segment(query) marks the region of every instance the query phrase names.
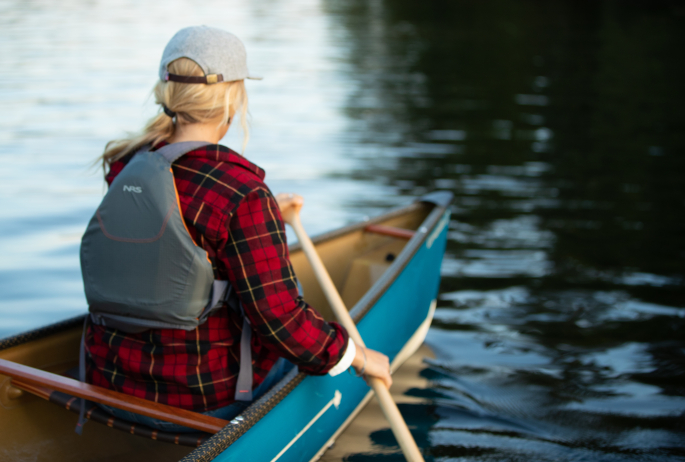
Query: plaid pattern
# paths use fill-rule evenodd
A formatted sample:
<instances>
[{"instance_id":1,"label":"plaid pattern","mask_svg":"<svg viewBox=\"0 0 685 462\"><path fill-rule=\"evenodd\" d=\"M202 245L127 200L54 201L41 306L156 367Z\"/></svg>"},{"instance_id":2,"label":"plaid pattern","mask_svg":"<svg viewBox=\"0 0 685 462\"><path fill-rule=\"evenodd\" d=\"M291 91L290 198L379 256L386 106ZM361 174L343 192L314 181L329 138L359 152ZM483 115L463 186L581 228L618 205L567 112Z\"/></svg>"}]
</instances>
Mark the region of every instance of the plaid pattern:
<instances>
[{"instance_id":1,"label":"plaid pattern","mask_svg":"<svg viewBox=\"0 0 685 462\"><path fill-rule=\"evenodd\" d=\"M206 250L214 268L215 278L229 281L236 290L252 325L253 387L259 386L278 357L284 357L308 374L324 374L343 357L348 339L347 331L335 323L328 323L299 296L294 272L290 263L283 222L275 200L263 181L264 171L233 151L221 145L211 145L190 152L174 163L173 170L184 219L195 242ZM227 308L219 310L195 330L153 329L140 334L127 334L117 330L90 325L86 337L88 382L100 386L154 401L190 410L207 411L233 403L239 365L242 320L238 314ZM105 179L110 183L125 166L129 158L113 163Z\"/></svg>"}]
</instances>

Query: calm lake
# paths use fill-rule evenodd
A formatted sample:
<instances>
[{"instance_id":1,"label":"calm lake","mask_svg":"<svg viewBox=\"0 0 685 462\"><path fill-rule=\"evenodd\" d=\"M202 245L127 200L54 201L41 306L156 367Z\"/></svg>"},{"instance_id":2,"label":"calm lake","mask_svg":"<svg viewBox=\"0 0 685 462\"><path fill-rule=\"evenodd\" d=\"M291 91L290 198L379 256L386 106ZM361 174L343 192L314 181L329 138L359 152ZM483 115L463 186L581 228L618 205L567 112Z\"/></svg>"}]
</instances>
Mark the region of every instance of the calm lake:
<instances>
[{"instance_id":1,"label":"calm lake","mask_svg":"<svg viewBox=\"0 0 685 462\"><path fill-rule=\"evenodd\" d=\"M426 342L436 356L425 361L421 374L428 386L407 391L421 401L400 406L429 461L685 461L685 40L685 6L675 1L454 1L297 0L221 1L84 0L0 2L0 338L86 312L78 255L81 234L105 191L101 171L91 167L107 141L137 130L158 110L150 97L163 47L179 28L203 23L232 31L247 44L249 70L266 78L250 82L251 138L244 155L267 171L266 181L274 192L297 192L304 196L303 224L313 235L403 205L430 191L443 188L455 193L438 310ZM370 432L372 451L344 455L348 461L402 460L389 428ZM223 142L239 151L243 138L236 125Z\"/></svg>"}]
</instances>

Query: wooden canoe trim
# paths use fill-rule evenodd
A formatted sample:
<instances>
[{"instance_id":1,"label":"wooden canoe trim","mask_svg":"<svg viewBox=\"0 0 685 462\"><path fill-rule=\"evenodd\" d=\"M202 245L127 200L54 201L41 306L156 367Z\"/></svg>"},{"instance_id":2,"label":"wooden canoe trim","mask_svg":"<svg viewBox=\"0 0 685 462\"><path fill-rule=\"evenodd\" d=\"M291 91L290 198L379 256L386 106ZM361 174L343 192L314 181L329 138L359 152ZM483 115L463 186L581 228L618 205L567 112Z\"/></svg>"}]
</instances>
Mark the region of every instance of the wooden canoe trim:
<instances>
[{"instance_id":1,"label":"wooden canoe trim","mask_svg":"<svg viewBox=\"0 0 685 462\"><path fill-rule=\"evenodd\" d=\"M366 232L369 232L389 236L409 240L415 235L415 231L394 227L374 224L370 224L364 228Z\"/></svg>"},{"instance_id":2,"label":"wooden canoe trim","mask_svg":"<svg viewBox=\"0 0 685 462\"><path fill-rule=\"evenodd\" d=\"M43 397L44 390L54 390L91 401L96 402L138 414L184 426L212 434L218 433L224 426L228 425L228 421L187 410L166 405L139 398L99 387L2 359L0 359L0 374L7 375L13 379L13 385L32 393L37 390L39 396Z\"/></svg>"}]
</instances>

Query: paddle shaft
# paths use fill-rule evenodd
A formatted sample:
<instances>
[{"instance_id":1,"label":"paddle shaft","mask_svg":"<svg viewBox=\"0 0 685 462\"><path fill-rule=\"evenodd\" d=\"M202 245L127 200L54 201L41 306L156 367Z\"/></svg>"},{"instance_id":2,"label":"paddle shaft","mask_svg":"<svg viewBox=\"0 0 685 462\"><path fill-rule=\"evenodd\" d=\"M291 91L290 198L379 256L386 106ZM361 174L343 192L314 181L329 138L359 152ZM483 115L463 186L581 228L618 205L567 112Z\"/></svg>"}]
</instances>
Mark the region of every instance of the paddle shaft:
<instances>
[{"instance_id":1,"label":"paddle shaft","mask_svg":"<svg viewBox=\"0 0 685 462\"><path fill-rule=\"evenodd\" d=\"M297 237L303 250L313 269L315 275L339 322L343 325L354 342L363 347L365 346L356 326L317 252L312 242L309 238L301 224L298 213L294 213L287 218ZM368 382L376 394L381 407L401 448L406 459L411 462L424 462L423 458L401 414L388 389L380 379L369 377Z\"/></svg>"}]
</instances>

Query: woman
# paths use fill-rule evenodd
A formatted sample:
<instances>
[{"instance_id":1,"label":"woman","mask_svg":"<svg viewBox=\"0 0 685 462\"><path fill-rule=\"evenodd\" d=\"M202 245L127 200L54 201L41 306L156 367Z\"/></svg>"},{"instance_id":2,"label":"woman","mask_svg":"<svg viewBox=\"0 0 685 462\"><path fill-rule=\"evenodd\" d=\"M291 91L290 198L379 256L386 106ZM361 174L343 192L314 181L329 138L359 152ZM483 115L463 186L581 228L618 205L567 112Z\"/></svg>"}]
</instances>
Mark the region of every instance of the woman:
<instances>
[{"instance_id":1,"label":"woman","mask_svg":"<svg viewBox=\"0 0 685 462\"><path fill-rule=\"evenodd\" d=\"M354 345L341 325L328 322L301 298L290 261L280 210L301 205L303 198L289 194L274 198L264 182L264 171L234 151L219 144L238 112L247 143L246 115L248 108L244 79L249 78L244 47L236 36L221 30L202 26L182 29L169 41L162 58L159 81L154 88L155 100L162 108L160 114L150 120L140 136L109 142L101 158L109 185L140 148L150 144L154 150L171 143L202 141L209 144L189 152L174 163L172 169L185 224L195 243L206 251L217 280L227 280L237 293L252 329L253 389L255 399L282 377L290 362L306 373L337 375L351 366L361 375L379 377L389 386L391 382L388 358L383 354ZM225 307L214 312L203 324L193 330L155 329L133 334L94 324L88 327L85 343L88 382L100 386L154 401L227 419L234 418L247 404L234 400L239 364L242 315ZM184 427L110 408L105 408L117 416L169 431L184 431Z\"/></svg>"}]
</instances>

